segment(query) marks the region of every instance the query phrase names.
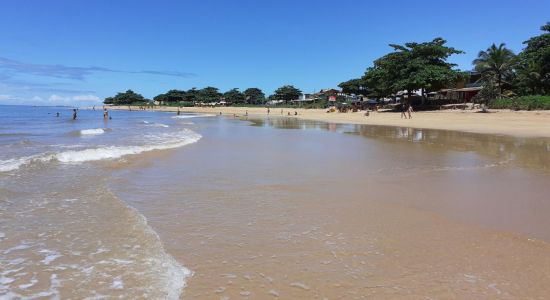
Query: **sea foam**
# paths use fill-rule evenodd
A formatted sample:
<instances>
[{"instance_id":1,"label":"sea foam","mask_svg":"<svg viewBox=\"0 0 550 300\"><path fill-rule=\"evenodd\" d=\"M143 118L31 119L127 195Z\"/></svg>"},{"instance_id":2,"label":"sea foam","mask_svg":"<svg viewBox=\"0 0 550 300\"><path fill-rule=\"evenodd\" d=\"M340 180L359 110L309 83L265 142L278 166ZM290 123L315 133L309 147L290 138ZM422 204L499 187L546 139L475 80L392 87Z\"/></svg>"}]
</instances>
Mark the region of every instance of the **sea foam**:
<instances>
[{"instance_id":1,"label":"sea foam","mask_svg":"<svg viewBox=\"0 0 550 300\"><path fill-rule=\"evenodd\" d=\"M105 133L105 130L100 128L95 128L97 129L85 129L80 131L80 134L83 135L99 135Z\"/></svg>"},{"instance_id":2,"label":"sea foam","mask_svg":"<svg viewBox=\"0 0 550 300\"><path fill-rule=\"evenodd\" d=\"M173 116L170 118L177 119L187 119L192 118L209 117L214 117L217 115L211 114L200 114L198 115L181 115Z\"/></svg>"},{"instance_id":3,"label":"sea foam","mask_svg":"<svg viewBox=\"0 0 550 300\"><path fill-rule=\"evenodd\" d=\"M91 161L95 161L109 159L116 159L128 155L133 155L156 150L164 150L182 147L189 144L197 142L202 136L188 129L185 129L180 132L146 136L145 137L148 142L142 145L110 146L77 150L72 150L55 153L35 155L5 160L0 160L0 172L7 172L16 170L23 166L36 162L42 162L57 161L63 163L79 163Z\"/></svg>"}]
</instances>

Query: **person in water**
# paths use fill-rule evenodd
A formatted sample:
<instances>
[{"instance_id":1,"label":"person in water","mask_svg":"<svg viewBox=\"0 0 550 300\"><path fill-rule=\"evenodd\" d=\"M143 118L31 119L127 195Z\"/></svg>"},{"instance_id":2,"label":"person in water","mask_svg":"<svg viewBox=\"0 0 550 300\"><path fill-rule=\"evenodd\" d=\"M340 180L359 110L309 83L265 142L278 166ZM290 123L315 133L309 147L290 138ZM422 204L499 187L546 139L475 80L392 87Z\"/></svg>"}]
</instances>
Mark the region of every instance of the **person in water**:
<instances>
[{"instance_id":1,"label":"person in water","mask_svg":"<svg viewBox=\"0 0 550 300\"><path fill-rule=\"evenodd\" d=\"M180 115L181 114L180 109L178 106L177 115Z\"/></svg>"},{"instance_id":2,"label":"person in water","mask_svg":"<svg viewBox=\"0 0 550 300\"><path fill-rule=\"evenodd\" d=\"M76 120L77 118L77 109L73 109L72 120Z\"/></svg>"},{"instance_id":3,"label":"person in water","mask_svg":"<svg viewBox=\"0 0 550 300\"><path fill-rule=\"evenodd\" d=\"M60 113L58 112L56 112L56 117L59 117L60 115Z\"/></svg>"},{"instance_id":4,"label":"person in water","mask_svg":"<svg viewBox=\"0 0 550 300\"><path fill-rule=\"evenodd\" d=\"M104 120L110 119L109 116L109 112L108 114L107 108L104 107L104 111L103 114Z\"/></svg>"}]
</instances>

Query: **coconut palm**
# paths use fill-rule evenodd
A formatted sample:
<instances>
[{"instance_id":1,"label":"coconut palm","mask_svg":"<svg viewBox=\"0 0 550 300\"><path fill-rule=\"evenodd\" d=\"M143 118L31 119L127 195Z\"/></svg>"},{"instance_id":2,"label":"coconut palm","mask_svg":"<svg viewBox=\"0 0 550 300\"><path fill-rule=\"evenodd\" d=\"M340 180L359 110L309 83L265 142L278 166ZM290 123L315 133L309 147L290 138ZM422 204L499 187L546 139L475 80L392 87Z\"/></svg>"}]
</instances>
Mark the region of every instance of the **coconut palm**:
<instances>
[{"instance_id":1,"label":"coconut palm","mask_svg":"<svg viewBox=\"0 0 550 300\"><path fill-rule=\"evenodd\" d=\"M486 80L490 80L496 83L499 89L500 97L502 94L504 80L512 75L515 63L516 63L516 56L510 49L506 48L504 43L502 43L498 46L495 44L491 45L486 51L479 51L478 58L473 61L476 71L480 72Z\"/></svg>"}]
</instances>

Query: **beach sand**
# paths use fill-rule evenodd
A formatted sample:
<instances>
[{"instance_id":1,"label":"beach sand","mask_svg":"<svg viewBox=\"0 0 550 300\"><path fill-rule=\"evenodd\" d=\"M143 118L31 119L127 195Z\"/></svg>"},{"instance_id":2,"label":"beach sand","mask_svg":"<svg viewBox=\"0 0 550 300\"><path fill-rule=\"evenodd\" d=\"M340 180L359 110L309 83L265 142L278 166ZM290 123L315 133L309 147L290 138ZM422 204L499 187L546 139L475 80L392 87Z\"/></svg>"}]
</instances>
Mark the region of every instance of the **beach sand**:
<instances>
[{"instance_id":1,"label":"beach sand","mask_svg":"<svg viewBox=\"0 0 550 300\"><path fill-rule=\"evenodd\" d=\"M525 111L493 110L489 113L480 113L475 110L449 110L422 112L415 112L412 119L400 119L400 113L392 112L371 112L367 118L363 111L346 113L327 113L325 109L291 109L283 108L283 116L288 116L288 112L294 117L306 120L314 120L345 124L360 124L394 126L431 129L451 130L478 133L509 135L523 137L550 137L550 111ZM184 113L199 113L218 114L244 116L247 111L250 116L267 116L267 109L258 107L217 107L213 108L205 107L184 107L179 110ZM281 108L272 107L270 116L281 116ZM177 111L177 107L156 107L155 110L162 111ZM114 107L114 109L129 109L124 106ZM294 112L298 112L298 116L294 116Z\"/></svg>"},{"instance_id":2,"label":"beach sand","mask_svg":"<svg viewBox=\"0 0 550 300\"><path fill-rule=\"evenodd\" d=\"M444 131L325 124L289 118L250 119L246 122L225 117L194 119L195 129L204 136L199 143L155 158L153 164L143 159L129 159L126 168L119 170L111 184L115 194L145 215L163 242L167 251L194 273L183 293L184 299L543 299L550 294L550 250L548 185L550 164L548 160L547 139L520 139Z\"/></svg>"}]
</instances>

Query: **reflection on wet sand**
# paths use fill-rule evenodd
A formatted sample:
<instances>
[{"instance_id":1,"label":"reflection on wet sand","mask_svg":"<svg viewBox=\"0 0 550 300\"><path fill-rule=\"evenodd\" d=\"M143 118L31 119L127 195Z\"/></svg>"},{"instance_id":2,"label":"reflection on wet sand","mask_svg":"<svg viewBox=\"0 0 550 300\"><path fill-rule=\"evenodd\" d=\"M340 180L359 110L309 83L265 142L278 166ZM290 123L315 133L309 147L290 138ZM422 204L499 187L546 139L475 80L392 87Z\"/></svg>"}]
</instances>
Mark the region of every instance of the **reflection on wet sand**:
<instances>
[{"instance_id":1,"label":"reflection on wet sand","mask_svg":"<svg viewBox=\"0 0 550 300\"><path fill-rule=\"evenodd\" d=\"M267 126L284 129L317 129L359 135L387 142L398 142L420 143L424 147L439 149L467 152L471 151L480 154L498 158L503 161L507 161L517 166L550 171L550 138L523 138L500 135L494 135L442 130L424 129L370 125L362 125L340 124L301 120L294 118L266 118L251 120L254 126Z\"/></svg>"},{"instance_id":2,"label":"reflection on wet sand","mask_svg":"<svg viewBox=\"0 0 550 300\"><path fill-rule=\"evenodd\" d=\"M252 120L254 127L230 117L202 121L199 132L203 137L200 142L172 154L157 158L151 166L129 161L130 167L120 170L112 184L116 194L144 214L165 245L169 253L195 273L184 291L184 297L191 299L362 299L368 298L445 299L545 298L550 292L550 245L540 240L549 241L550 214L548 163L543 154L548 141L514 139L447 132L375 127L347 126L279 118ZM279 130L279 128L316 129L321 130ZM352 134L329 134L326 130L339 132Z\"/></svg>"}]
</instances>

